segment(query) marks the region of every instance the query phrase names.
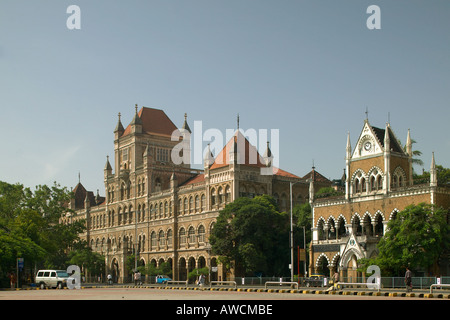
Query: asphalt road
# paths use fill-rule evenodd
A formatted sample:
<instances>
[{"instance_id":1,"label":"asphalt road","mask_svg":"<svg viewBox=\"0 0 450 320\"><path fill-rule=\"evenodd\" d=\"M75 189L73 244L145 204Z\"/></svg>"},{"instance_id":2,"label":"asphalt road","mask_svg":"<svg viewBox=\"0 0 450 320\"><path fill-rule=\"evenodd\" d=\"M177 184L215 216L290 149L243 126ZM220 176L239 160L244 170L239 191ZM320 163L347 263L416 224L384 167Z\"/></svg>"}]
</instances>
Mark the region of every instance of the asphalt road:
<instances>
[{"instance_id":1,"label":"asphalt road","mask_svg":"<svg viewBox=\"0 0 450 320\"><path fill-rule=\"evenodd\" d=\"M86 288L77 290L75 289L71 290L67 289L61 290L54 289L42 290L10 290L0 291L0 300L204 300L257 300L261 301L268 300L272 301L281 300L416 300L444 300L441 298L432 298L379 296L357 295L341 295L293 293L250 292L228 291L210 291L209 288L202 290L156 289L158 288L135 288L108 287L104 288Z\"/></svg>"}]
</instances>

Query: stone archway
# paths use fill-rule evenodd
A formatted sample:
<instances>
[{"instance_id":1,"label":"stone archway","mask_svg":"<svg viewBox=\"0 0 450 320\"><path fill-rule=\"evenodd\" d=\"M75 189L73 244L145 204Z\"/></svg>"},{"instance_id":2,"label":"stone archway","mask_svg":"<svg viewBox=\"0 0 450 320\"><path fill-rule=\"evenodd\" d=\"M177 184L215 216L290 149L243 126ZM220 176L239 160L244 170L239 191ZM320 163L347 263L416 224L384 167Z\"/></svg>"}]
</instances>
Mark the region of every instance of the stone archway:
<instances>
[{"instance_id":1,"label":"stone archway","mask_svg":"<svg viewBox=\"0 0 450 320\"><path fill-rule=\"evenodd\" d=\"M119 281L120 275L120 271L118 261L115 257L111 262L110 271L112 278L113 282L116 283Z\"/></svg>"},{"instance_id":2,"label":"stone archway","mask_svg":"<svg viewBox=\"0 0 450 320\"><path fill-rule=\"evenodd\" d=\"M359 278L363 275L357 270L358 266L357 260L362 258L365 256L355 248L351 248L344 253L342 258L340 262L340 268L342 271L342 277L344 282L361 282Z\"/></svg>"},{"instance_id":3,"label":"stone archway","mask_svg":"<svg viewBox=\"0 0 450 320\"><path fill-rule=\"evenodd\" d=\"M183 258L180 258L178 264L179 264L178 273L178 280L181 281L186 281L187 279L187 266L185 258L181 257Z\"/></svg>"}]
</instances>

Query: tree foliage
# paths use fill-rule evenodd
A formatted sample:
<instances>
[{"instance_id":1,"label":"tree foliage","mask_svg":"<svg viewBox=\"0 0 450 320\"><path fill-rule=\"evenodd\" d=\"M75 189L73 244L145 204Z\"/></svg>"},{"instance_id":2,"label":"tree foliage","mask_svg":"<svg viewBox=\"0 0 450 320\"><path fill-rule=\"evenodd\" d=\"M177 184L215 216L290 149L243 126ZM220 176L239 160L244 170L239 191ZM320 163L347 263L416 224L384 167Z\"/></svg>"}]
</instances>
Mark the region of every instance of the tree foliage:
<instances>
[{"instance_id":1,"label":"tree foliage","mask_svg":"<svg viewBox=\"0 0 450 320\"><path fill-rule=\"evenodd\" d=\"M403 273L406 265L413 269L431 269L436 266L441 254L450 249L450 233L449 226L447 222L447 211L424 203L416 205L410 205L396 215L397 216L388 223L388 230L378 244L379 255L374 259L361 261L363 265L374 264L378 265L385 274L398 275Z\"/></svg>"},{"instance_id":2,"label":"tree foliage","mask_svg":"<svg viewBox=\"0 0 450 320\"><path fill-rule=\"evenodd\" d=\"M271 196L263 195L252 199L244 197L239 198L229 204L220 212L211 234L210 238L213 254L219 255L219 261L229 268L234 267L236 275L252 275L256 273L262 273L268 275L279 275L286 272L289 259L288 239L289 235L289 223L287 214L279 212L276 202Z\"/></svg>"},{"instance_id":3,"label":"tree foliage","mask_svg":"<svg viewBox=\"0 0 450 320\"><path fill-rule=\"evenodd\" d=\"M75 248L80 245L78 234L85 230L84 220L70 225L59 224L59 219L63 213L70 211L65 205L72 198L72 193L56 184L51 187L39 184L34 191L19 184L11 184L0 181L0 278L4 277L7 272L14 271L17 257L24 258L25 266L33 267L64 268L67 262L67 253L69 248Z\"/></svg>"}]
</instances>

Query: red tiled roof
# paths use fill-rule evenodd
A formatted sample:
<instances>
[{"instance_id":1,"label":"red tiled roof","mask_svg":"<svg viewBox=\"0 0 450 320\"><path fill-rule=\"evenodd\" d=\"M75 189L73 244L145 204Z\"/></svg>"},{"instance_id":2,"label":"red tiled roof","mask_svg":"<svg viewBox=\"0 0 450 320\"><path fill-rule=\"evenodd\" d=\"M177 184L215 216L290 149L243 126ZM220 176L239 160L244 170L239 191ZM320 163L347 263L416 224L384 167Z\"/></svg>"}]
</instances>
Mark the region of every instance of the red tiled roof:
<instances>
[{"instance_id":1,"label":"red tiled roof","mask_svg":"<svg viewBox=\"0 0 450 320\"><path fill-rule=\"evenodd\" d=\"M230 154L233 150L234 144L235 142L237 145L237 150L240 157L244 156L244 159L239 159L237 164L249 165L247 166L265 167L262 161L262 158L255 147L249 143L249 141L244 137L240 131L236 131L234 135L228 142L215 159L214 163L211 165L210 169L220 168L226 166L230 164Z\"/></svg>"},{"instance_id":2,"label":"red tiled roof","mask_svg":"<svg viewBox=\"0 0 450 320\"><path fill-rule=\"evenodd\" d=\"M183 185L189 185L198 183L203 182L205 178L204 175L205 174L199 174L195 176L184 183Z\"/></svg>"},{"instance_id":3,"label":"red tiled roof","mask_svg":"<svg viewBox=\"0 0 450 320\"><path fill-rule=\"evenodd\" d=\"M177 128L175 125L165 113L163 110L145 107L142 107L138 114L142 122L142 130L144 133L165 135L170 137ZM123 136L125 136L131 133L131 124L129 124L125 130Z\"/></svg>"},{"instance_id":4,"label":"red tiled roof","mask_svg":"<svg viewBox=\"0 0 450 320\"><path fill-rule=\"evenodd\" d=\"M280 176L293 178L297 178L299 179L301 178L293 174L279 168L274 167L273 170L275 175ZM276 170L276 174L275 172Z\"/></svg>"},{"instance_id":5,"label":"red tiled roof","mask_svg":"<svg viewBox=\"0 0 450 320\"><path fill-rule=\"evenodd\" d=\"M315 170L313 170L311 171L303 177L301 178L304 179L311 179L313 176L315 182L327 182L331 183L331 181L325 177Z\"/></svg>"}]
</instances>

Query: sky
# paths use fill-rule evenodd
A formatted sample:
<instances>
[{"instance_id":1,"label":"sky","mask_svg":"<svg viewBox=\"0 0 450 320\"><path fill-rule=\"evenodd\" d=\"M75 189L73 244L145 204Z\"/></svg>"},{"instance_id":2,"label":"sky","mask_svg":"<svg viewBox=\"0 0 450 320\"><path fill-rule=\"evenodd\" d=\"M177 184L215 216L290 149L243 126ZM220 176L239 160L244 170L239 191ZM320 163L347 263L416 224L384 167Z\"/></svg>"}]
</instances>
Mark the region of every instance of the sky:
<instances>
[{"instance_id":1,"label":"sky","mask_svg":"<svg viewBox=\"0 0 450 320\"><path fill-rule=\"evenodd\" d=\"M164 110L176 125L182 127L185 112L192 130L195 121L202 121L203 131L212 128L222 131L235 128L238 114L242 130L279 130L279 167L302 177L311 170L312 165L328 179L341 178L345 164L345 150L348 131L353 147L362 129L367 109L369 122L374 126L384 128L387 121L403 144L410 128L415 150L421 150L425 170L429 170L432 151L438 164L450 168L450 141L448 131L450 115L450 0L421 1L307 0L140 0L123 1L109 0L83 1L48 0L42 1L0 0L0 129L0 180L33 188L37 185L57 183L68 188L76 186L79 178L87 190L98 190L104 195L103 171L107 155L114 156L114 129L120 111L124 127L130 123L135 113L135 104ZM368 29L367 19L374 23L373 11L366 12L370 5L378 5L380 29ZM80 29L69 29L75 13L66 9L72 5L79 6Z\"/></svg>"}]
</instances>

